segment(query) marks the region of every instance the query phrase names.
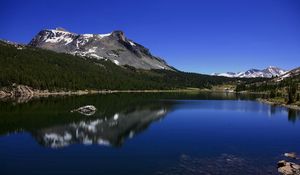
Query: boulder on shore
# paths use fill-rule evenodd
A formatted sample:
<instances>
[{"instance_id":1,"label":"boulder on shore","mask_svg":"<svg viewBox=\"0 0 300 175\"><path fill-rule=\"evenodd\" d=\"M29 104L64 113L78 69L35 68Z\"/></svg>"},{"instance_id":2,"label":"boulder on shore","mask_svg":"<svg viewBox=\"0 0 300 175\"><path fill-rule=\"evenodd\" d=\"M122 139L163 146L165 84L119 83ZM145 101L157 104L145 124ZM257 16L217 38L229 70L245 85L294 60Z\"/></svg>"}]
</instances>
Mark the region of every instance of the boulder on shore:
<instances>
[{"instance_id":1,"label":"boulder on shore","mask_svg":"<svg viewBox=\"0 0 300 175\"><path fill-rule=\"evenodd\" d=\"M278 168L278 172L283 175L300 175L300 165L297 164L292 162L287 162L284 160L282 160L277 163Z\"/></svg>"}]
</instances>

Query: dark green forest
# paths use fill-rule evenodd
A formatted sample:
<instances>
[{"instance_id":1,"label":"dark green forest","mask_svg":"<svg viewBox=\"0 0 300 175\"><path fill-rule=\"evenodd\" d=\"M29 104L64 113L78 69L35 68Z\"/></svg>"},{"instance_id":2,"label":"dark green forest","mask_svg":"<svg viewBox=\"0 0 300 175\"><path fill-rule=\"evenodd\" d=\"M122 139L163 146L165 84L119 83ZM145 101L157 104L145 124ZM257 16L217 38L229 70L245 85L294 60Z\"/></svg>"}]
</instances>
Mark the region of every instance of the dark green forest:
<instances>
[{"instance_id":1,"label":"dark green forest","mask_svg":"<svg viewBox=\"0 0 300 175\"><path fill-rule=\"evenodd\" d=\"M93 89L98 90L132 90L155 89L178 89L190 87L199 88L210 88L214 85L227 84L232 84L241 81L254 82L259 79L238 79L183 72L178 70L174 71L166 70L140 70L130 66L126 65L122 67L115 64L108 60L99 60L75 56L68 54L60 53L27 46L17 46L0 41L0 87L8 87L14 84L18 84L27 85L34 88L44 90L83 90L85 89L89 90Z\"/></svg>"},{"instance_id":2,"label":"dark green forest","mask_svg":"<svg viewBox=\"0 0 300 175\"><path fill-rule=\"evenodd\" d=\"M243 91L258 92L262 92L266 94L265 98L281 100L285 100L283 101L288 104L292 104L300 101L300 92L299 88L300 80L300 75L290 77L286 78L281 81L276 81L276 79L273 79L260 82L250 83L245 82L237 84L236 91L239 92Z\"/></svg>"}]
</instances>

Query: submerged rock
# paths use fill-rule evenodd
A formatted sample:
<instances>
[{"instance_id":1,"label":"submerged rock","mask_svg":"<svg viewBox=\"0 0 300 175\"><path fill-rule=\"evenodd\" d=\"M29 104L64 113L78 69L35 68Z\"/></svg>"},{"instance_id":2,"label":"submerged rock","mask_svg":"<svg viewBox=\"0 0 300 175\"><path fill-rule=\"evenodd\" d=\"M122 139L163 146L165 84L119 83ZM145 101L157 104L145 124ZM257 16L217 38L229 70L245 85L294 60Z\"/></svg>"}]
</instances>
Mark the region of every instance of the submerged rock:
<instances>
[{"instance_id":1,"label":"submerged rock","mask_svg":"<svg viewBox=\"0 0 300 175\"><path fill-rule=\"evenodd\" d=\"M223 154L215 156L205 157L194 157L186 154L182 154L179 159L178 164L173 165L175 166L168 167L164 170L159 171L155 174L160 175L257 175L276 174L276 168L264 163L258 165L256 159L250 159L245 157L241 157L236 155L227 154Z\"/></svg>"},{"instance_id":2,"label":"submerged rock","mask_svg":"<svg viewBox=\"0 0 300 175\"><path fill-rule=\"evenodd\" d=\"M300 165L297 164L292 162L287 162L284 160L282 160L277 163L278 168L278 172L282 174L283 175L300 175Z\"/></svg>"},{"instance_id":3,"label":"submerged rock","mask_svg":"<svg viewBox=\"0 0 300 175\"><path fill-rule=\"evenodd\" d=\"M96 111L97 110L95 106L91 105L85 105L87 106L83 106L76 109L71 110L71 112L79 112L81 114L88 116L94 115Z\"/></svg>"}]
</instances>

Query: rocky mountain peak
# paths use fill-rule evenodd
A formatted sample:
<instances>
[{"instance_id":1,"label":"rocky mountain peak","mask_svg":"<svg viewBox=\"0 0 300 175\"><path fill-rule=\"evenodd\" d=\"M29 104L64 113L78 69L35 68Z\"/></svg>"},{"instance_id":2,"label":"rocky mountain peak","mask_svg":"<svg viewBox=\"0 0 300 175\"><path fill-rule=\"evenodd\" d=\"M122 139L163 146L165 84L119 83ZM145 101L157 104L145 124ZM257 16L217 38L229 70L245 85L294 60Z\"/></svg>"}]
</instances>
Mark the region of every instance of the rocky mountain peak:
<instances>
[{"instance_id":1,"label":"rocky mountain peak","mask_svg":"<svg viewBox=\"0 0 300 175\"><path fill-rule=\"evenodd\" d=\"M112 32L112 36L117 38L118 39L122 41L125 41L126 39L124 32L120 30L117 30Z\"/></svg>"},{"instance_id":2,"label":"rocky mountain peak","mask_svg":"<svg viewBox=\"0 0 300 175\"><path fill-rule=\"evenodd\" d=\"M41 31L33 38L29 44L31 46L51 50L56 52L73 54L74 55L81 56L93 59L100 59L109 60L118 65L128 65L136 68L143 69L164 69L173 70L173 68L167 64L164 60L158 57L153 56L148 49L141 45L126 37L123 31L117 30L107 34L79 34L70 32L60 27L55 29L46 29Z\"/></svg>"}]
</instances>

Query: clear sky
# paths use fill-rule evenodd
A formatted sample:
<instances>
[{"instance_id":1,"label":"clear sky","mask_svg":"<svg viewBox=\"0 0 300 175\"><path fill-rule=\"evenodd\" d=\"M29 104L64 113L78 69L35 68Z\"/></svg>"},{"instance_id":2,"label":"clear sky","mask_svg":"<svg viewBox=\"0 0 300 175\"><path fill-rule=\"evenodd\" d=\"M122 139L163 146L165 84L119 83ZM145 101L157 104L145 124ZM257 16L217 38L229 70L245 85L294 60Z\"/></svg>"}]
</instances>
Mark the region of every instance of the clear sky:
<instances>
[{"instance_id":1,"label":"clear sky","mask_svg":"<svg viewBox=\"0 0 300 175\"><path fill-rule=\"evenodd\" d=\"M62 27L76 33L108 33L114 30L123 30L127 37L149 48L153 54L162 57L171 65L181 70L192 72L206 73L230 71L240 71L252 68L263 68L270 65L278 66L289 70L300 65L300 0L93 0L84 0L80 1L72 0L67 1L59 0L0 0L0 38L23 43L28 43L35 34L44 28L51 28Z\"/></svg>"}]
</instances>

